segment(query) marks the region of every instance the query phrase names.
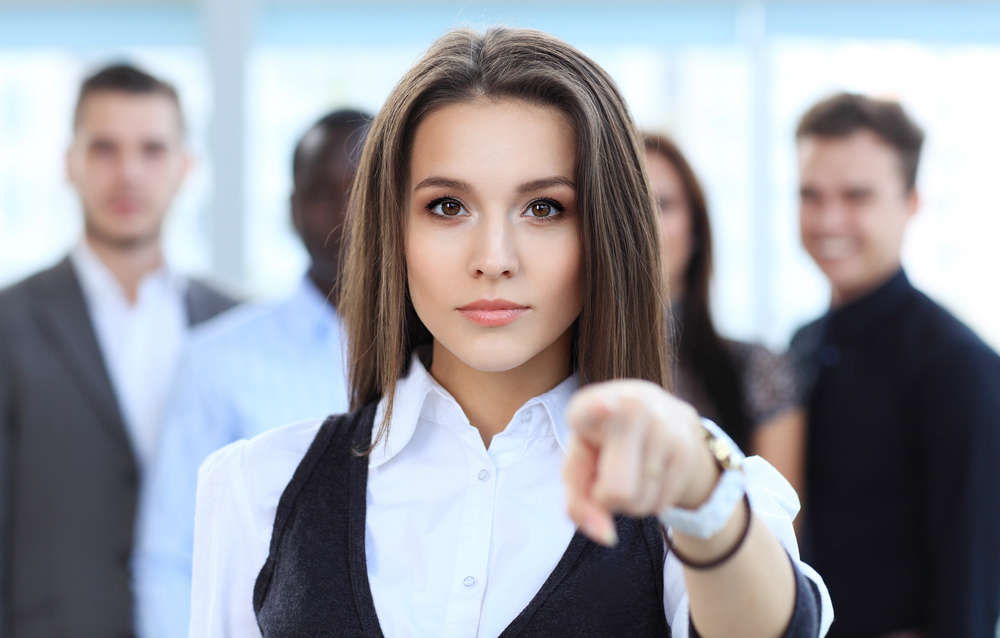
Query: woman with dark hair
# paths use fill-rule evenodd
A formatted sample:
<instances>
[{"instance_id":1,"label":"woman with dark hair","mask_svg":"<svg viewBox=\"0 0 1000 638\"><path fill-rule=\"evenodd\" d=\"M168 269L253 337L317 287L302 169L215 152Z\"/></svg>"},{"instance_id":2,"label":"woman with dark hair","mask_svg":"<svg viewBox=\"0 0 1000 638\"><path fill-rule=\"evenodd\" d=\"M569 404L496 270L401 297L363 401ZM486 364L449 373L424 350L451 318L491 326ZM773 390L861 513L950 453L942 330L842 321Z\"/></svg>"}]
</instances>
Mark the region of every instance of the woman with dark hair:
<instances>
[{"instance_id":1,"label":"woman with dark hair","mask_svg":"<svg viewBox=\"0 0 1000 638\"><path fill-rule=\"evenodd\" d=\"M675 394L695 407L700 414L718 423L740 448L763 457L778 469L800 493L803 472L804 416L797 399L794 371L786 357L775 355L762 345L722 339L716 331L711 317L709 291L712 268L712 237L706 199L696 176L678 147L663 135L645 134L643 138L650 181L657 202L661 250L672 310L675 320L672 347L676 357Z\"/></svg>"},{"instance_id":2,"label":"woman with dark hair","mask_svg":"<svg viewBox=\"0 0 1000 638\"><path fill-rule=\"evenodd\" d=\"M482 34L465 28L444 35L400 81L371 125L351 198L348 255L340 304L348 334L353 413L279 429L221 449L200 470L195 540L192 636L597 636L813 637L824 634L833 617L823 580L797 558L790 487L763 459L744 459L719 429L667 392L667 335L655 214L641 144L621 94L603 70L572 47L538 31L494 27Z\"/></svg>"}]
</instances>

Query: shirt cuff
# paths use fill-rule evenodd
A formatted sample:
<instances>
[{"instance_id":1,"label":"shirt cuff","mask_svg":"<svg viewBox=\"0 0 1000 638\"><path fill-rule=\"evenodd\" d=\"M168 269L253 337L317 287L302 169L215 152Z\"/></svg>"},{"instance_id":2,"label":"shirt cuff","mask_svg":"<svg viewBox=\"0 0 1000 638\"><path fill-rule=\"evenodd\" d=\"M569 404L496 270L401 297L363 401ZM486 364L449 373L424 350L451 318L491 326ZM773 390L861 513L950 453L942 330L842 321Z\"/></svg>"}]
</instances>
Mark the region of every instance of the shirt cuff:
<instances>
[{"instance_id":1,"label":"shirt cuff","mask_svg":"<svg viewBox=\"0 0 1000 638\"><path fill-rule=\"evenodd\" d=\"M791 560L794 573L796 590L795 603L792 616L786 631L782 634L782 638L817 638L820 634L821 606L821 598L819 590L816 584L802 573L795 562ZM689 620L688 638L701 638L694 625L693 620Z\"/></svg>"}]
</instances>

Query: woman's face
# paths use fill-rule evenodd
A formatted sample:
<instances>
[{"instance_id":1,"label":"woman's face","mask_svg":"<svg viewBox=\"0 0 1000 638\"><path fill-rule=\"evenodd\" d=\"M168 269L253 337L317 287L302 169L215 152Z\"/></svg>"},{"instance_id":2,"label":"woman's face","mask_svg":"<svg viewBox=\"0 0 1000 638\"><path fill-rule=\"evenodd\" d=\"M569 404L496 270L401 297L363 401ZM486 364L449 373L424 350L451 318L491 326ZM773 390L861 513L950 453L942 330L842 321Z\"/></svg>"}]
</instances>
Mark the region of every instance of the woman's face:
<instances>
[{"instance_id":1,"label":"woman's face","mask_svg":"<svg viewBox=\"0 0 1000 638\"><path fill-rule=\"evenodd\" d=\"M576 207L574 130L562 112L517 101L491 102L474 101L445 106L429 114L416 129L410 163L407 204L406 252L410 297L418 315L440 346L463 363L481 372L511 371L544 352L566 352L561 366L567 366L571 328L582 308L580 231Z\"/></svg>"},{"instance_id":2,"label":"woman's face","mask_svg":"<svg viewBox=\"0 0 1000 638\"><path fill-rule=\"evenodd\" d=\"M679 173L672 163L659 153L647 152L646 155L651 184L658 203L659 214L658 216L661 252L663 257L664 274L669 284L669 293L672 299L678 299L684 296L684 276L693 251L692 216L689 208L688 199Z\"/></svg>"}]
</instances>

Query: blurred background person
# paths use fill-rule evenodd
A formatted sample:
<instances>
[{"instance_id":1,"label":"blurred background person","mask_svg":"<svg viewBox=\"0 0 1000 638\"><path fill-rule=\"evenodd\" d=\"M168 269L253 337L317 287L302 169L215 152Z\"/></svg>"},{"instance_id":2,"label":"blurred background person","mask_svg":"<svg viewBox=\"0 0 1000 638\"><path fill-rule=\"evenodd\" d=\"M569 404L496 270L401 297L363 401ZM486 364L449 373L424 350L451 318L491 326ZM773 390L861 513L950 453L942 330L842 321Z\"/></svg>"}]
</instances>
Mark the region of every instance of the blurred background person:
<instances>
[{"instance_id":1,"label":"blurred background person","mask_svg":"<svg viewBox=\"0 0 1000 638\"><path fill-rule=\"evenodd\" d=\"M106 67L83 81L75 109L73 141L66 155L66 170L83 207L85 234L65 260L0 293L0 550L3 587L0 602L0 636L126 636L133 632L129 566L139 482L154 456L167 388L190 327L233 305L229 298L176 272L164 259L161 243L161 225L189 166L179 99L173 87L132 66L122 65Z\"/></svg>"},{"instance_id":2,"label":"blurred background person","mask_svg":"<svg viewBox=\"0 0 1000 638\"><path fill-rule=\"evenodd\" d=\"M831 283L830 312L797 332L791 344L807 383L808 437L804 554L825 578L838 612L830 637L921 636L927 638L985 638L994 634L1000 603L1000 389L1000 359L970 329L910 284L900 260L905 232L919 207L916 178L924 135L898 104L843 92L818 103L803 115L797 130L800 190L800 227L802 244Z\"/></svg>"},{"instance_id":3,"label":"blurred background person","mask_svg":"<svg viewBox=\"0 0 1000 638\"><path fill-rule=\"evenodd\" d=\"M291 219L311 258L309 269L296 291L284 301L266 306L243 306L196 330L179 370L163 424L161 445L154 472L143 493L135 566L140 636L147 638L187 636L190 609L194 514L198 468L206 456L227 444L290 423L348 411L348 400L335 284L339 273L342 226L369 115L355 110L340 110L323 117L304 134L295 149L292 161L294 188L291 198Z\"/></svg>"},{"instance_id":4,"label":"blurred background person","mask_svg":"<svg viewBox=\"0 0 1000 638\"><path fill-rule=\"evenodd\" d=\"M660 244L675 324L674 334L677 357L674 382L676 394L696 407L701 414L718 422L742 449L768 459L799 491L802 477L803 413L799 407L792 365L786 357L774 354L762 345L726 340L719 336L714 326L710 309L710 282L712 270L712 237L706 199L694 172L675 144L665 136L646 134L644 138L648 171L659 209Z\"/></svg>"}]
</instances>

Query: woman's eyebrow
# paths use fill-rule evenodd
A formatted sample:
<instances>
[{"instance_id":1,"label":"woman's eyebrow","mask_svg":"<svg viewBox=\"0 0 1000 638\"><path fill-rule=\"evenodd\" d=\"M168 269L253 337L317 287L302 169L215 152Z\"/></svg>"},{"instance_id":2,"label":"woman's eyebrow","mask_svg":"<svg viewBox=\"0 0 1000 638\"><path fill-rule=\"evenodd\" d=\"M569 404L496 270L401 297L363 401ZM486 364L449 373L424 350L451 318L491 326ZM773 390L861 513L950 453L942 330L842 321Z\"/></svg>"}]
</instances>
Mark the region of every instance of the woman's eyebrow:
<instances>
[{"instance_id":1,"label":"woman's eyebrow","mask_svg":"<svg viewBox=\"0 0 1000 638\"><path fill-rule=\"evenodd\" d=\"M417 184L413 190L415 192L421 189L435 187L462 191L463 192L472 192L474 190L470 184L464 181L440 177L428 177Z\"/></svg>"},{"instance_id":2,"label":"woman's eyebrow","mask_svg":"<svg viewBox=\"0 0 1000 638\"><path fill-rule=\"evenodd\" d=\"M467 192L471 192L475 190L470 183L460 180L441 177L428 177L417 184L414 188L414 192L424 188L443 188ZM519 194L530 192L554 186L565 186L575 190L575 183L568 178L561 176L554 176L526 182L520 185L517 190Z\"/></svg>"},{"instance_id":3,"label":"woman's eyebrow","mask_svg":"<svg viewBox=\"0 0 1000 638\"><path fill-rule=\"evenodd\" d=\"M566 177L558 176L545 178L531 181L523 184L518 187L518 193L522 194L558 185L566 186L574 190L576 187L574 182Z\"/></svg>"}]
</instances>

